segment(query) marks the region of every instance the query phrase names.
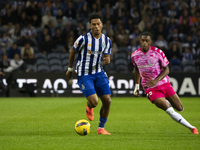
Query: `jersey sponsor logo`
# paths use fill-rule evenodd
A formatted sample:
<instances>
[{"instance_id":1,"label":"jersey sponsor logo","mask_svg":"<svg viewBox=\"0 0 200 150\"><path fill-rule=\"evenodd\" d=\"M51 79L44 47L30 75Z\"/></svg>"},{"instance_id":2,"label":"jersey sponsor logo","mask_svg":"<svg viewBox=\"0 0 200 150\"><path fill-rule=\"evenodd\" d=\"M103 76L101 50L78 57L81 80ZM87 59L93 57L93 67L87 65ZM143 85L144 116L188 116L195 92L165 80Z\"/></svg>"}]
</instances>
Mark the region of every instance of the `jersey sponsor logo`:
<instances>
[{"instance_id":1,"label":"jersey sponsor logo","mask_svg":"<svg viewBox=\"0 0 200 150\"><path fill-rule=\"evenodd\" d=\"M92 44L88 44L88 46L92 46Z\"/></svg>"},{"instance_id":2,"label":"jersey sponsor logo","mask_svg":"<svg viewBox=\"0 0 200 150\"><path fill-rule=\"evenodd\" d=\"M101 52L99 51L94 51L88 50L88 54L101 54Z\"/></svg>"},{"instance_id":3,"label":"jersey sponsor logo","mask_svg":"<svg viewBox=\"0 0 200 150\"><path fill-rule=\"evenodd\" d=\"M143 65L137 66L138 68L149 67L155 66L157 63L155 64Z\"/></svg>"},{"instance_id":4,"label":"jersey sponsor logo","mask_svg":"<svg viewBox=\"0 0 200 150\"><path fill-rule=\"evenodd\" d=\"M88 50L88 54L92 54L92 51L90 50Z\"/></svg>"}]
</instances>

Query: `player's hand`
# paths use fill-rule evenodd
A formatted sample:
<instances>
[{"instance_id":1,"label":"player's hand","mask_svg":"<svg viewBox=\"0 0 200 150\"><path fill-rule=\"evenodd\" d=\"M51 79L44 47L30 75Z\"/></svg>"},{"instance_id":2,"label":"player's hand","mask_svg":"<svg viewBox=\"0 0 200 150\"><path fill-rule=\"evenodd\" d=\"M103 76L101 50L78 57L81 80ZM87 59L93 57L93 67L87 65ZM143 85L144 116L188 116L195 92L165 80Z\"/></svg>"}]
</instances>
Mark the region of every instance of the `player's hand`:
<instances>
[{"instance_id":1,"label":"player's hand","mask_svg":"<svg viewBox=\"0 0 200 150\"><path fill-rule=\"evenodd\" d=\"M134 96L140 97L139 96L139 84L136 84L135 87L133 94L134 92Z\"/></svg>"},{"instance_id":2,"label":"player's hand","mask_svg":"<svg viewBox=\"0 0 200 150\"><path fill-rule=\"evenodd\" d=\"M104 57L103 60L105 65L109 64L110 62L110 58L108 57Z\"/></svg>"},{"instance_id":3,"label":"player's hand","mask_svg":"<svg viewBox=\"0 0 200 150\"><path fill-rule=\"evenodd\" d=\"M152 87L156 86L156 85L158 82L159 81L155 79L155 80L148 79L148 82L146 82L146 86L148 87Z\"/></svg>"},{"instance_id":4,"label":"player's hand","mask_svg":"<svg viewBox=\"0 0 200 150\"><path fill-rule=\"evenodd\" d=\"M68 78L69 79L73 78L72 77L72 71L68 71L67 70L66 75Z\"/></svg>"}]
</instances>

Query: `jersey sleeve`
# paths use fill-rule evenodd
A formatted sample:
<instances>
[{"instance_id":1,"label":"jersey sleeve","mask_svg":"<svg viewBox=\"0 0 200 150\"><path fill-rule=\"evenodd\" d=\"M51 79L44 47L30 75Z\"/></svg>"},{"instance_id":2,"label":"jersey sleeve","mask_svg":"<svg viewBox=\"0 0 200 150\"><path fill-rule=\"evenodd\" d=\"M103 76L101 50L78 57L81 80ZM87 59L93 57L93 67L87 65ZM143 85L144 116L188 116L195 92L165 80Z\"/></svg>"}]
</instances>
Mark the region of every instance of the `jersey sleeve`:
<instances>
[{"instance_id":1,"label":"jersey sleeve","mask_svg":"<svg viewBox=\"0 0 200 150\"><path fill-rule=\"evenodd\" d=\"M169 63L168 59L167 58L162 50L158 49L157 51L158 53L158 57L160 61L162 67L166 67Z\"/></svg>"},{"instance_id":2,"label":"jersey sleeve","mask_svg":"<svg viewBox=\"0 0 200 150\"><path fill-rule=\"evenodd\" d=\"M73 45L73 48L77 51L79 51L83 44L84 38L84 36L80 35L76 40Z\"/></svg>"},{"instance_id":3,"label":"jersey sleeve","mask_svg":"<svg viewBox=\"0 0 200 150\"><path fill-rule=\"evenodd\" d=\"M105 46L107 46L106 47L104 51L104 55L110 55L111 53L112 46L112 42L111 42L110 38L107 37L107 42ZM102 45L103 46L104 48L104 45Z\"/></svg>"},{"instance_id":4,"label":"jersey sleeve","mask_svg":"<svg viewBox=\"0 0 200 150\"><path fill-rule=\"evenodd\" d=\"M131 61L134 66L137 66L134 60L134 56L135 52L131 54Z\"/></svg>"}]
</instances>

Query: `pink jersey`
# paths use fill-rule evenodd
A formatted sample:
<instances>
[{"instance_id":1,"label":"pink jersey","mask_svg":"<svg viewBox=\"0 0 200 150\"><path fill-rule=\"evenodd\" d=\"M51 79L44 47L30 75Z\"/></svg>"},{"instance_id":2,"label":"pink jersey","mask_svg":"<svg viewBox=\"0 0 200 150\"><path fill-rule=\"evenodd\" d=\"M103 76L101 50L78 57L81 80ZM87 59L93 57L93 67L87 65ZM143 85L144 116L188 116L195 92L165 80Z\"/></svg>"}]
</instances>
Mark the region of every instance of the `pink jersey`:
<instances>
[{"instance_id":1,"label":"pink jersey","mask_svg":"<svg viewBox=\"0 0 200 150\"><path fill-rule=\"evenodd\" d=\"M165 55L163 51L158 48L151 46L150 47L149 51L145 53L141 51L141 48L137 49L136 51L131 54L131 59L134 66L137 66L139 71L142 78L141 80L141 84L143 87L145 91L151 88L144 87L147 81L148 83L148 79L155 79L161 72L161 67L166 67L169 63L169 62ZM159 81L155 87L167 83L169 83L169 76L167 76L160 81ZM150 87L153 88L155 88L154 87Z\"/></svg>"}]
</instances>

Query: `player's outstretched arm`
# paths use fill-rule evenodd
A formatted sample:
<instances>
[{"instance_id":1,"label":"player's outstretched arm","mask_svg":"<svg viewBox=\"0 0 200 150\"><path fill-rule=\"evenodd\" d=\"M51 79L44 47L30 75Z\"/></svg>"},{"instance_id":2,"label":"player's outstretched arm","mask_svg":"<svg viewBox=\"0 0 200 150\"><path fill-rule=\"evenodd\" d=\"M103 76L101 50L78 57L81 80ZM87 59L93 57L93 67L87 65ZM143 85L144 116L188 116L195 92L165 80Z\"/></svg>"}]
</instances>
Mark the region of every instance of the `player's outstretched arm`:
<instances>
[{"instance_id":1,"label":"player's outstretched arm","mask_svg":"<svg viewBox=\"0 0 200 150\"><path fill-rule=\"evenodd\" d=\"M69 58L69 62L68 71L67 70L66 74L69 80L72 76L73 68L73 66L74 61L75 57L76 51L72 46Z\"/></svg>"},{"instance_id":2,"label":"player's outstretched arm","mask_svg":"<svg viewBox=\"0 0 200 150\"><path fill-rule=\"evenodd\" d=\"M138 97L139 96L139 92L140 86L139 88L140 82L141 77L137 66L135 66L135 88L133 94L134 92L134 95Z\"/></svg>"}]
</instances>

